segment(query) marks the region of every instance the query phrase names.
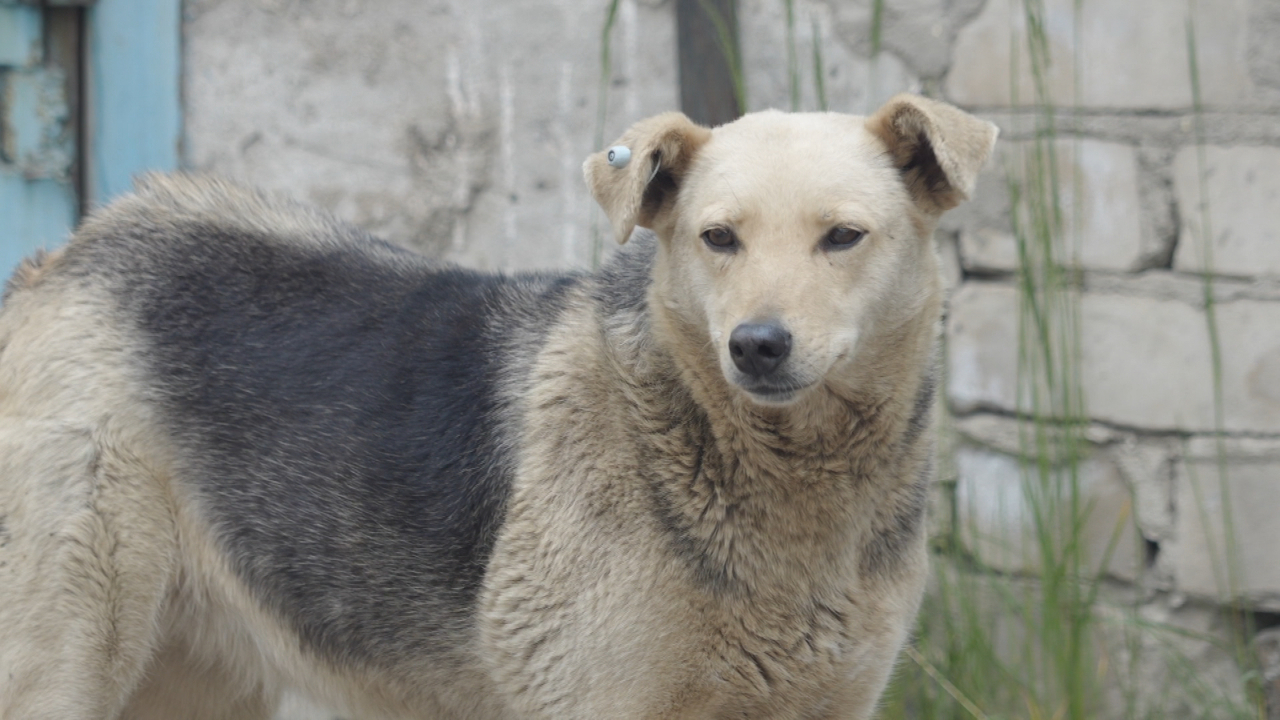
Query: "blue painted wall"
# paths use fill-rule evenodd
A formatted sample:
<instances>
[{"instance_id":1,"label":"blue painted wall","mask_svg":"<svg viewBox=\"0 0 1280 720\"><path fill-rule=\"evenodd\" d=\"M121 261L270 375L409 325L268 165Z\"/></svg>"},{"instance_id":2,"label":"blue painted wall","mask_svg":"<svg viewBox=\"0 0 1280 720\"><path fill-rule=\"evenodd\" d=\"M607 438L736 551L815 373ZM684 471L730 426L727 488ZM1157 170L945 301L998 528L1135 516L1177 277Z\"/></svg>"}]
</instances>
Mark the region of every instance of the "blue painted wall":
<instances>
[{"instance_id":1,"label":"blue painted wall","mask_svg":"<svg viewBox=\"0 0 1280 720\"><path fill-rule=\"evenodd\" d=\"M85 12L86 34L85 69L87 147L75 147L76 134L70 125L60 69L50 65L42 55L43 11L38 7L0 0L0 273L2 280L22 258L40 247L51 248L65 241L77 221L81 203L70 170L76 158L83 164L88 205L97 206L130 189L133 177L146 170L171 170L179 167L181 128L180 85L180 0L99 0Z\"/></svg>"},{"instance_id":2,"label":"blue painted wall","mask_svg":"<svg viewBox=\"0 0 1280 720\"><path fill-rule=\"evenodd\" d=\"M0 4L0 277L6 277L19 261L37 248L62 243L77 219L78 202L69 171L75 154L74 133L69 126L62 72L44 64L42 10L32 6Z\"/></svg>"},{"instance_id":3,"label":"blue painted wall","mask_svg":"<svg viewBox=\"0 0 1280 720\"><path fill-rule=\"evenodd\" d=\"M93 120L89 140L88 191L90 203L96 206L131 188L134 175L149 170L170 170L178 168L181 132L180 87L180 0L99 0L89 12L89 82Z\"/></svg>"}]
</instances>

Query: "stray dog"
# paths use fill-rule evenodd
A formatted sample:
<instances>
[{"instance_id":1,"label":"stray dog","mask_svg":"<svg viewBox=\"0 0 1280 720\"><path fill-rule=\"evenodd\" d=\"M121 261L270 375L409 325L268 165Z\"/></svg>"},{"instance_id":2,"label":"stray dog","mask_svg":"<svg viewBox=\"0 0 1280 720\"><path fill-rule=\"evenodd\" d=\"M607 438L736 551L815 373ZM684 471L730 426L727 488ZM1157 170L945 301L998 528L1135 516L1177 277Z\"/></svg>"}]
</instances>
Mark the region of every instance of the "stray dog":
<instances>
[{"instance_id":1,"label":"stray dog","mask_svg":"<svg viewBox=\"0 0 1280 720\"><path fill-rule=\"evenodd\" d=\"M762 112L709 131L672 112L633 125L612 151L588 158L584 175L620 242L636 236L600 273L503 277L438 266L314 211L207 178L148 177L136 192L91 215L64 249L27 261L10 281L0 320L0 716L6 719L267 718L288 687L360 717L484 719L865 718L872 713L917 611L927 568L922 518L931 470L935 350L942 291L931 235L940 214L966 198L995 141L996 127L934 100L901 95L870 117Z\"/></svg>"}]
</instances>

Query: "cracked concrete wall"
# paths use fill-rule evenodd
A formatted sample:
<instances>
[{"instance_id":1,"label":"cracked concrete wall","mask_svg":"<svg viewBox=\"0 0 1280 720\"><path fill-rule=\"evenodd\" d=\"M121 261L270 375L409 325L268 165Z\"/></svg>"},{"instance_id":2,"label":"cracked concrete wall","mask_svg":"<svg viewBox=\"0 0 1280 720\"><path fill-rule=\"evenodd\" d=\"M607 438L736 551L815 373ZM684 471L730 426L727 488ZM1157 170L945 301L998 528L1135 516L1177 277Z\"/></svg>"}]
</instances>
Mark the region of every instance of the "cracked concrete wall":
<instances>
[{"instance_id":1,"label":"cracked concrete wall","mask_svg":"<svg viewBox=\"0 0 1280 720\"><path fill-rule=\"evenodd\" d=\"M583 266L591 260L594 206L581 179L580 164L595 147L601 35L607 3L596 0L544 0L515 3L421 0L187 0L184 29L185 163L190 167L229 175L318 204L384 237L432 255L494 270ZM660 0L622 0L613 37L613 68L602 138L608 143L635 119L669 109L678 102L672 8Z\"/></svg>"}]
</instances>

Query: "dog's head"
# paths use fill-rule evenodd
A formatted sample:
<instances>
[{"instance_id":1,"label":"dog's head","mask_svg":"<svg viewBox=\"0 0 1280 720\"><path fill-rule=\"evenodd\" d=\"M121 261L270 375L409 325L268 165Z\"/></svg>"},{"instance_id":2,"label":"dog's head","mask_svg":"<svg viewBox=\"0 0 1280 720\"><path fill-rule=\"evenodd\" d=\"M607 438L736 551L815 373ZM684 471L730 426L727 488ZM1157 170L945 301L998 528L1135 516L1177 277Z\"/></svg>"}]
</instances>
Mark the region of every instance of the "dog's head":
<instances>
[{"instance_id":1,"label":"dog's head","mask_svg":"<svg viewBox=\"0 0 1280 720\"><path fill-rule=\"evenodd\" d=\"M942 291L931 237L939 215L967 198L996 138L996 127L946 104L901 94L872 115L757 113L710 131L674 112L637 123L617 142L632 154L625 164L603 152L591 156L583 167L591 191L608 216L618 240L624 243L636 226L651 228L661 241L654 273L655 298L688 335L690 346L712 347L725 378L760 404L787 404L825 382L856 376L859 363L874 360L864 349L872 336L881 348L921 323L933 324Z\"/></svg>"}]
</instances>

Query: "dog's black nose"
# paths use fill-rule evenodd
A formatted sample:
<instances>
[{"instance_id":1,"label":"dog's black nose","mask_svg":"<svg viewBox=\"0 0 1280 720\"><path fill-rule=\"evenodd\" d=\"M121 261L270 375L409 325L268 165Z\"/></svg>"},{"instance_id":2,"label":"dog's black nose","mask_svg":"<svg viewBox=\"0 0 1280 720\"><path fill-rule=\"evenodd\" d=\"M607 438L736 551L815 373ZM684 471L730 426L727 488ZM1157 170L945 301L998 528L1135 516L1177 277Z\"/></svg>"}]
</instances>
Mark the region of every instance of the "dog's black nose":
<instances>
[{"instance_id":1,"label":"dog's black nose","mask_svg":"<svg viewBox=\"0 0 1280 720\"><path fill-rule=\"evenodd\" d=\"M732 331L729 342L729 347L732 359L739 370L753 377L758 377L768 374L777 368L789 354L791 347L791 334L781 325L774 323L742 323Z\"/></svg>"}]
</instances>

